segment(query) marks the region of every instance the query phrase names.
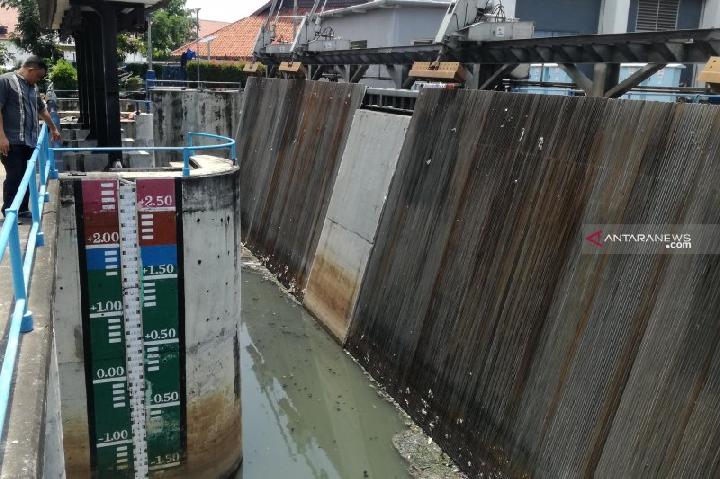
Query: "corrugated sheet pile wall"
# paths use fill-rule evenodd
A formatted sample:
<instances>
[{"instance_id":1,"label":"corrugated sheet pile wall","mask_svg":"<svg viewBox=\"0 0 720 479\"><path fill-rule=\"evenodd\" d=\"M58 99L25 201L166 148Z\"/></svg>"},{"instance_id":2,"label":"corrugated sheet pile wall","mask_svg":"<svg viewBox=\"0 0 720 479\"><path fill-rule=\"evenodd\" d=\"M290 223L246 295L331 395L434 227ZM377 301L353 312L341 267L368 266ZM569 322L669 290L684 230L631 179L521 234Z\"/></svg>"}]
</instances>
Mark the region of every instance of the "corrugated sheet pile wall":
<instances>
[{"instance_id":1,"label":"corrugated sheet pile wall","mask_svg":"<svg viewBox=\"0 0 720 479\"><path fill-rule=\"evenodd\" d=\"M318 242L353 115L361 103L365 87L355 84L250 78L244 91L243 112L237 140L237 152L241 167L242 215L243 238L250 248L265 260L271 270L285 285L298 290L304 288Z\"/></svg>"}]
</instances>

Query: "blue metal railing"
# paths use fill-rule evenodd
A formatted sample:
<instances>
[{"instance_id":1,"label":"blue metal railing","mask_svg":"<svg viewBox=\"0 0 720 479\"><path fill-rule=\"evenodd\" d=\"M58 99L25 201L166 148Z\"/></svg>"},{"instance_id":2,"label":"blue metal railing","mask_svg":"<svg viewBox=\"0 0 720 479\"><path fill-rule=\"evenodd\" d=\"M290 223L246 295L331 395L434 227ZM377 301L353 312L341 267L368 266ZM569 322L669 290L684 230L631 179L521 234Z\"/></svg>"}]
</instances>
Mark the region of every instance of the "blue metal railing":
<instances>
[{"instance_id":1,"label":"blue metal railing","mask_svg":"<svg viewBox=\"0 0 720 479\"><path fill-rule=\"evenodd\" d=\"M54 156L50 154L50 141L47 127L43 125L37 144L29 161L17 193L10 207L5 213L5 220L0 231L0 264L4 258L6 251L9 251L14 297L14 308L12 312L7 342L0 372L0 431L4 429L8 408L14 370L18 352L20 334L33 330L32 313L28 310L29 282L33 267L36 247L44 246L44 234L42 230L42 219L45 202L50 201L47 189L48 179L57 179ZM23 199L29 191L32 223L27 242L24 258L21 249L18 215Z\"/></svg>"},{"instance_id":2,"label":"blue metal railing","mask_svg":"<svg viewBox=\"0 0 720 479\"><path fill-rule=\"evenodd\" d=\"M167 151L182 152L183 158L183 167L182 172L184 176L190 176L190 158L192 154L199 151L218 150L228 150L231 160L236 164L236 151L235 140L224 136L206 133L191 132L186 135L187 141L187 145L183 147L88 147L68 148L62 147L54 148L50 148L51 153L80 152L99 153L118 152L141 151ZM193 138L200 137L213 139L221 141L223 143L207 145L194 145Z\"/></svg>"}]
</instances>

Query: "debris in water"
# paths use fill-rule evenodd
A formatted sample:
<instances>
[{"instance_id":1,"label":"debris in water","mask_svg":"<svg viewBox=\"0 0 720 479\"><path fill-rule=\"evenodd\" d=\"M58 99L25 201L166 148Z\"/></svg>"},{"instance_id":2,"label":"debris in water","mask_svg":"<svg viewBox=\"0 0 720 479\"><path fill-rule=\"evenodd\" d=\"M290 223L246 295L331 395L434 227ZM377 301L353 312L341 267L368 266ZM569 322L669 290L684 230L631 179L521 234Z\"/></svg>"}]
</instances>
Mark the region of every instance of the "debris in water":
<instances>
[{"instance_id":1,"label":"debris in water","mask_svg":"<svg viewBox=\"0 0 720 479\"><path fill-rule=\"evenodd\" d=\"M395 447L408 464L410 472L416 479L467 479L467 477L439 447L430 437L426 436L418 426L414 425L407 430L395 435L392 440Z\"/></svg>"}]
</instances>

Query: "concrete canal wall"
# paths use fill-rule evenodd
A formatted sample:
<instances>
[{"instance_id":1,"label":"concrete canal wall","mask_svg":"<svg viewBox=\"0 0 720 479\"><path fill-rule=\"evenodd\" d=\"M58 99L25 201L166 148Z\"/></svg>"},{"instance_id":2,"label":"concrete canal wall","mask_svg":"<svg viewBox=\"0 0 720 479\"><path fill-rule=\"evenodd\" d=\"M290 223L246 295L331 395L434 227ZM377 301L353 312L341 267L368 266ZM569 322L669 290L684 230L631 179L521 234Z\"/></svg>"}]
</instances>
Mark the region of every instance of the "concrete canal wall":
<instances>
[{"instance_id":1,"label":"concrete canal wall","mask_svg":"<svg viewBox=\"0 0 720 479\"><path fill-rule=\"evenodd\" d=\"M211 133L234 138L237 127L237 118L240 111L239 99L241 94L237 91L206 91L171 89L159 89L151 90L151 97L154 116L154 136L155 146L165 146L174 147L186 145L185 134L189 132L198 132ZM159 165L166 165L171 161L182 161L181 154L173 152L155 152ZM210 144L207 139L198 138L195 144ZM225 151L217 155L223 156L228 153Z\"/></svg>"},{"instance_id":2,"label":"concrete canal wall","mask_svg":"<svg viewBox=\"0 0 720 479\"><path fill-rule=\"evenodd\" d=\"M322 233L315 254L305 294L305 305L339 340L344 342L368 259L374 243L379 219L410 120L410 116L402 116L363 110L358 110L355 115L334 186L330 203L322 228Z\"/></svg>"}]
</instances>

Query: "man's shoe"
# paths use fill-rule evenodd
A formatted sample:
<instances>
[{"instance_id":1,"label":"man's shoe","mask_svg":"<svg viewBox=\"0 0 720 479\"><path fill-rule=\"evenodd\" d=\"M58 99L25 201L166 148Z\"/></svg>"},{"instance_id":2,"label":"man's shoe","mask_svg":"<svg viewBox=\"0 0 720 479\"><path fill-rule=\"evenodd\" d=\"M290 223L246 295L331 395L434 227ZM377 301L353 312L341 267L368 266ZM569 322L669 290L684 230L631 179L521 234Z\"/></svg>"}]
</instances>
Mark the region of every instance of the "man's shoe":
<instances>
[{"instance_id":1,"label":"man's shoe","mask_svg":"<svg viewBox=\"0 0 720 479\"><path fill-rule=\"evenodd\" d=\"M32 214L30 210L23 210L18 212L18 218L31 218L32 216Z\"/></svg>"}]
</instances>

